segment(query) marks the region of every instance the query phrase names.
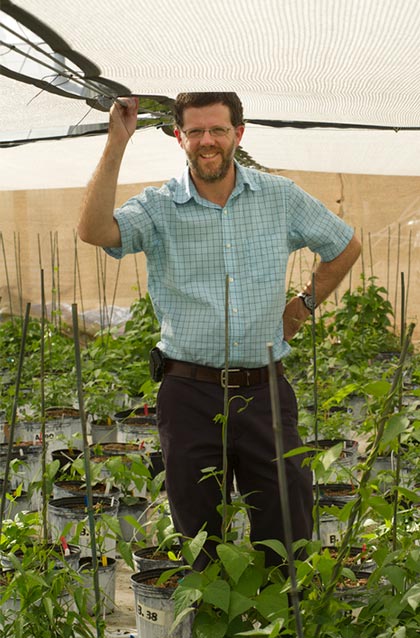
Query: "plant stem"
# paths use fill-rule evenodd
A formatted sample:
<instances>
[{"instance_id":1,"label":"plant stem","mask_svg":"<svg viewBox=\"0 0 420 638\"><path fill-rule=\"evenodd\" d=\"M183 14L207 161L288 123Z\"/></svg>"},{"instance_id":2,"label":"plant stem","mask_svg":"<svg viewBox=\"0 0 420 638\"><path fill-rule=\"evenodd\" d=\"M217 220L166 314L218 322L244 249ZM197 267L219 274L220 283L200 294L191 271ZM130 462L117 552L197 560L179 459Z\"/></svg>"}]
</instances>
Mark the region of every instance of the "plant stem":
<instances>
[{"instance_id":1,"label":"plant stem","mask_svg":"<svg viewBox=\"0 0 420 638\"><path fill-rule=\"evenodd\" d=\"M45 310L45 296L44 273L42 267L40 272L41 280L41 323L40 346L40 376L41 412L40 416L41 422L41 442L42 446L41 459L41 466L42 486L41 490L42 496L42 512L41 516L42 520L43 539L45 544L48 542L47 513L48 498L47 489L46 448L47 450L46 432L45 397L45 319L46 315Z\"/></svg>"},{"instance_id":2,"label":"plant stem","mask_svg":"<svg viewBox=\"0 0 420 638\"><path fill-rule=\"evenodd\" d=\"M278 388L277 383L277 377L273 355L273 344L267 344L269 359L269 379L272 413L274 434L276 449L277 471L283 524L285 545L288 558L288 567L291 585L290 591L295 617L297 638L303 638L303 628L299 605L299 598L296 575L294 560L292 527L290 511L288 488L284 456L284 449Z\"/></svg>"},{"instance_id":3,"label":"plant stem","mask_svg":"<svg viewBox=\"0 0 420 638\"><path fill-rule=\"evenodd\" d=\"M15 386L15 391L13 400L12 411L10 422L9 437L4 477L3 478L3 486L0 507L0 535L1 537L2 526L5 510L7 488L9 473L9 469L14 439L14 431L15 427L18 401L23 364L27 332L30 315L30 303L28 303L26 307L26 311L23 323L22 332L18 365Z\"/></svg>"},{"instance_id":4,"label":"plant stem","mask_svg":"<svg viewBox=\"0 0 420 638\"><path fill-rule=\"evenodd\" d=\"M3 236L3 235L0 231L0 239L2 246L3 259L4 261L6 281L8 294L10 313L12 324L14 327L14 321L12 301L11 290L8 271L7 262L4 243Z\"/></svg>"},{"instance_id":5,"label":"plant stem","mask_svg":"<svg viewBox=\"0 0 420 638\"><path fill-rule=\"evenodd\" d=\"M400 254L401 232L401 225L399 222L398 227L398 231L397 250L396 273L395 293L394 302L394 319L393 330L395 334L396 327L396 312L398 297L398 278L400 258Z\"/></svg>"},{"instance_id":6,"label":"plant stem","mask_svg":"<svg viewBox=\"0 0 420 638\"><path fill-rule=\"evenodd\" d=\"M341 570L342 564L347 555L350 548L350 542L360 524L360 515L363 503L363 494L369 480L374 463L378 455L381 441L389 415L392 413L396 395L398 391L404 364L415 325L411 323L408 328L404 338L403 347L400 354L400 358L393 379L391 388L384 402L378 418L375 438L367 459L365 463L365 468L361 477L357 494L349 515L346 531L337 555L336 562L331 577L330 581L323 594L324 601L328 601L335 589ZM315 631L314 638L319 636L322 626L318 624Z\"/></svg>"},{"instance_id":7,"label":"plant stem","mask_svg":"<svg viewBox=\"0 0 420 638\"><path fill-rule=\"evenodd\" d=\"M311 317L312 352L313 360L313 390L314 412L314 429L315 447L318 448L318 423L318 380L317 357L315 310ZM318 540L320 540L320 518L319 495L319 483L317 478L315 484L315 501L314 505L315 521L315 527ZM315 275L313 273L311 286L313 306L315 305L316 295Z\"/></svg>"},{"instance_id":8,"label":"plant stem","mask_svg":"<svg viewBox=\"0 0 420 638\"><path fill-rule=\"evenodd\" d=\"M227 435L229 411L229 381L228 377L229 371L229 276L226 274L225 285L225 361L224 372L225 376L224 395L224 406L223 411L224 417L222 421L222 448L223 452L222 467L222 542L225 543L227 538L228 525L227 506L227 487L228 469L227 446Z\"/></svg>"},{"instance_id":9,"label":"plant stem","mask_svg":"<svg viewBox=\"0 0 420 638\"><path fill-rule=\"evenodd\" d=\"M76 282L78 281L79 288L80 304L82 312L83 322L83 330L86 335L86 320L84 310L82 290L80 268L78 254L77 234L74 231L74 253L75 257L74 274L74 297L73 302L76 304L77 288Z\"/></svg>"},{"instance_id":10,"label":"plant stem","mask_svg":"<svg viewBox=\"0 0 420 638\"><path fill-rule=\"evenodd\" d=\"M398 435L397 442L398 447L397 451L394 492L393 497L394 500L393 505L393 518L392 543L393 551L396 551L397 545L397 521L399 497L399 491L401 472L401 435ZM404 274L402 271L401 276L401 324L400 328L401 340L405 332L405 285ZM402 376L398 388L398 410L401 411L402 405Z\"/></svg>"},{"instance_id":11,"label":"plant stem","mask_svg":"<svg viewBox=\"0 0 420 638\"><path fill-rule=\"evenodd\" d=\"M23 301L22 278L21 266L20 247L20 237L19 233L14 233L15 262L16 268L16 279L18 291L19 303L21 321L23 318Z\"/></svg>"},{"instance_id":12,"label":"plant stem","mask_svg":"<svg viewBox=\"0 0 420 638\"><path fill-rule=\"evenodd\" d=\"M99 585L95 522L93 510L93 498L90 468L90 453L87 435L87 428L83 394L83 385L80 347L78 323L77 304L72 304L73 335L75 350L75 359L77 378L78 399L81 423L85 474L87 505L92 557L93 578L95 595L95 614L97 634L97 638L103 638L104 634L104 628L101 622L101 597Z\"/></svg>"}]
</instances>

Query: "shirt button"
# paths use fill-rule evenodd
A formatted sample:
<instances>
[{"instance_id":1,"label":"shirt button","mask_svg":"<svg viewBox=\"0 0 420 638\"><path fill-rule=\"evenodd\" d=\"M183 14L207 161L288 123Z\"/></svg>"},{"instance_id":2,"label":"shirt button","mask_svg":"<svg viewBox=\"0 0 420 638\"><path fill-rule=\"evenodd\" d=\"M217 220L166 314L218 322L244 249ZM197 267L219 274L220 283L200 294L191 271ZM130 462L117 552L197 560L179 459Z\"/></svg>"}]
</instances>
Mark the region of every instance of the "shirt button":
<instances>
[{"instance_id":1,"label":"shirt button","mask_svg":"<svg viewBox=\"0 0 420 638\"><path fill-rule=\"evenodd\" d=\"M233 344L234 346L238 346L239 344L236 340Z\"/></svg>"},{"instance_id":2,"label":"shirt button","mask_svg":"<svg viewBox=\"0 0 420 638\"><path fill-rule=\"evenodd\" d=\"M228 210L227 209L223 209L223 214L226 215L228 214Z\"/></svg>"},{"instance_id":3,"label":"shirt button","mask_svg":"<svg viewBox=\"0 0 420 638\"><path fill-rule=\"evenodd\" d=\"M234 282L234 278L233 277L229 277L229 282L232 283Z\"/></svg>"},{"instance_id":4,"label":"shirt button","mask_svg":"<svg viewBox=\"0 0 420 638\"><path fill-rule=\"evenodd\" d=\"M231 248L231 243L226 243L226 248Z\"/></svg>"},{"instance_id":5,"label":"shirt button","mask_svg":"<svg viewBox=\"0 0 420 638\"><path fill-rule=\"evenodd\" d=\"M238 309L237 308L233 308L233 312L236 313L238 312Z\"/></svg>"}]
</instances>

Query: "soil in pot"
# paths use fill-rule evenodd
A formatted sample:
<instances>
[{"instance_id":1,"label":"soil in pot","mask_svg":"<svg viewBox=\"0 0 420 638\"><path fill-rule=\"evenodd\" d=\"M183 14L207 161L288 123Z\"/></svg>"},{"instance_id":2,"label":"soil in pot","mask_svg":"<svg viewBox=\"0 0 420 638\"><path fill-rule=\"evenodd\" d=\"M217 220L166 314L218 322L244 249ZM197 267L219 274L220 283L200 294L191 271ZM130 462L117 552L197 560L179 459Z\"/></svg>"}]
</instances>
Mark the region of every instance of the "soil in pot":
<instances>
[{"instance_id":1,"label":"soil in pot","mask_svg":"<svg viewBox=\"0 0 420 638\"><path fill-rule=\"evenodd\" d=\"M153 569L131 575L131 583L135 598L137 633L142 638L179 638L191 638L194 615L189 613L171 634L170 630L175 618L173 595L179 579L183 576L182 571L178 577L173 577L169 583L165 583L161 586L156 584L159 577L165 570Z\"/></svg>"},{"instance_id":2,"label":"soil in pot","mask_svg":"<svg viewBox=\"0 0 420 638\"><path fill-rule=\"evenodd\" d=\"M61 480L55 482L53 488L53 499L64 498L70 496L81 496L86 494L86 482L79 480ZM105 483L97 483L92 486L92 493L96 496L109 496L118 499L120 498L121 492L117 487L111 487Z\"/></svg>"},{"instance_id":3,"label":"soil in pot","mask_svg":"<svg viewBox=\"0 0 420 638\"><path fill-rule=\"evenodd\" d=\"M169 569L182 564L182 560L181 559L173 561L169 558L168 553L170 551L177 555L180 550L180 545L175 545L168 549L159 548L159 546L146 547L138 549L133 552L133 558L136 568L140 573L151 569Z\"/></svg>"}]
</instances>

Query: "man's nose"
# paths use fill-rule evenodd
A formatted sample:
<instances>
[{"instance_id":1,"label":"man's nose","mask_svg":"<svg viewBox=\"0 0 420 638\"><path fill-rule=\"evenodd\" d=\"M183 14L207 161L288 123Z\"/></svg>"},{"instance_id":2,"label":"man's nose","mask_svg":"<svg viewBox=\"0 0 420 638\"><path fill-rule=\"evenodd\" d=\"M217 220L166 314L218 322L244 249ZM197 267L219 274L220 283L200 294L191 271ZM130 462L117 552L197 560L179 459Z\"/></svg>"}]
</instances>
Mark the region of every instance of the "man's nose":
<instances>
[{"instance_id":1,"label":"man's nose","mask_svg":"<svg viewBox=\"0 0 420 638\"><path fill-rule=\"evenodd\" d=\"M202 136L200 140L201 145L207 145L212 144L214 143L214 139L209 130L205 128Z\"/></svg>"}]
</instances>

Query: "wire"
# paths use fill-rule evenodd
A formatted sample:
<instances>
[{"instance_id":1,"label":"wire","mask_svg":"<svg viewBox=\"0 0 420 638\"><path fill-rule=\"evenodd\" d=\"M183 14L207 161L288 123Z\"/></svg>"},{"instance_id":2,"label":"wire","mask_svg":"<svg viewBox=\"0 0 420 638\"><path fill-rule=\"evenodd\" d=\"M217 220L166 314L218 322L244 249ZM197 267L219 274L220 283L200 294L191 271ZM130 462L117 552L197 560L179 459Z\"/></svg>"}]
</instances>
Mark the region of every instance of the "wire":
<instances>
[{"instance_id":1,"label":"wire","mask_svg":"<svg viewBox=\"0 0 420 638\"><path fill-rule=\"evenodd\" d=\"M84 88L98 94L99 83L92 82L85 78L83 74L76 69L72 68L41 47L28 39L20 35L13 29L0 22L0 26L33 49L53 62L53 66L29 54L24 52L16 46L2 41L0 43L10 50L15 52L36 63L43 67L53 71L57 76L57 65L63 69L63 73L58 74L68 78L76 84L78 84ZM101 89L106 97L115 98L116 96L106 90L106 85L101 85ZM52 48L45 42L43 43L50 48ZM69 75L64 74L65 70Z\"/></svg>"}]
</instances>

